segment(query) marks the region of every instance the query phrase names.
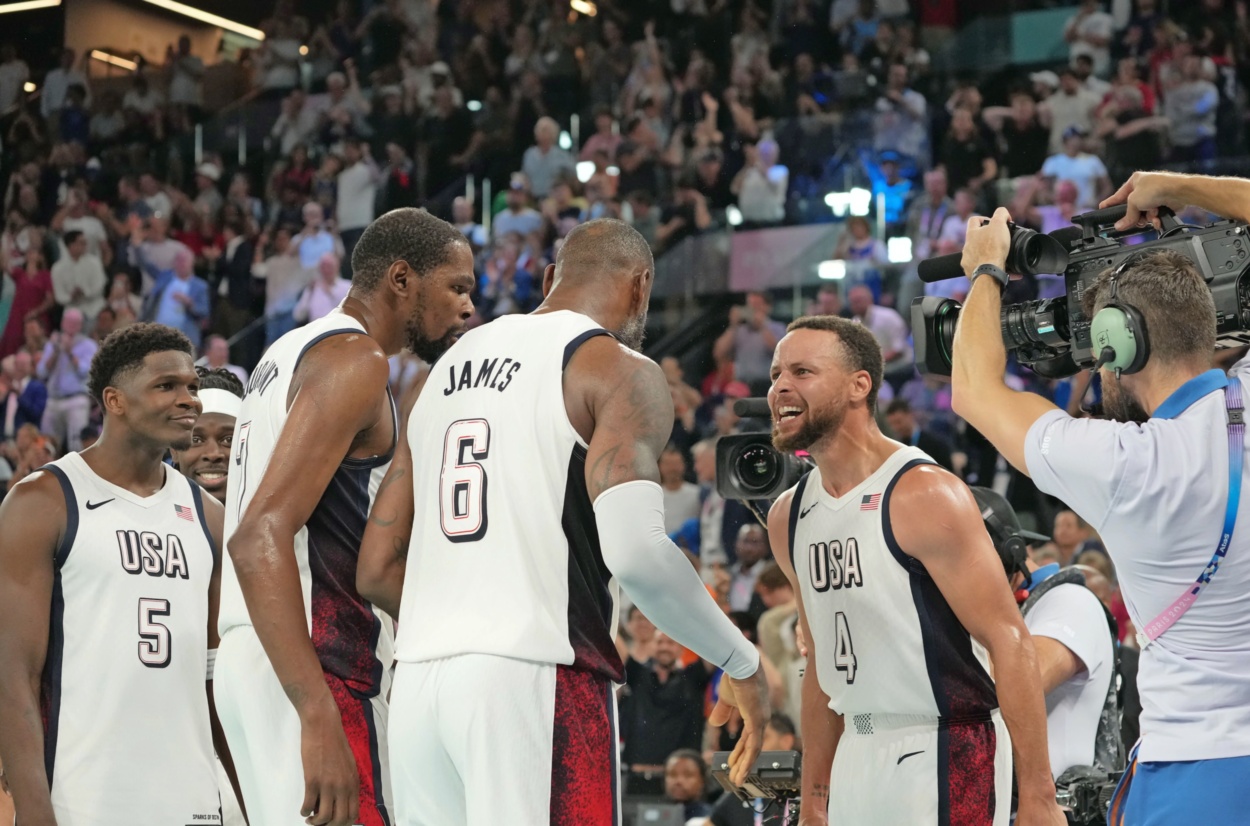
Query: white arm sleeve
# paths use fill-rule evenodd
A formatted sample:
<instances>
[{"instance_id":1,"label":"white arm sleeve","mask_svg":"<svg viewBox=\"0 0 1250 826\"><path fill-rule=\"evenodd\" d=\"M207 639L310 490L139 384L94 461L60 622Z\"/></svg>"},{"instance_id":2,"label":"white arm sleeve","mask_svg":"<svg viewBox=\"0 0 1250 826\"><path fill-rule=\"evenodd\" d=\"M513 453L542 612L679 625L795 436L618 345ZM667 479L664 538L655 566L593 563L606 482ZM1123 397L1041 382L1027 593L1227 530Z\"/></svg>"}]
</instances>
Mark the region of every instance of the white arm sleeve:
<instances>
[{"instance_id":1,"label":"white arm sleeve","mask_svg":"<svg viewBox=\"0 0 1250 826\"><path fill-rule=\"evenodd\" d=\"M663 632L704 659L719 666L732 678L744 679L753 675L759 665L759 653L718 607L685 557L664 531L664 503L662 489L654 482L639 480L609 488L595 500L594 507L604 562L645 616Z\"/></svg>"}]
</instances>

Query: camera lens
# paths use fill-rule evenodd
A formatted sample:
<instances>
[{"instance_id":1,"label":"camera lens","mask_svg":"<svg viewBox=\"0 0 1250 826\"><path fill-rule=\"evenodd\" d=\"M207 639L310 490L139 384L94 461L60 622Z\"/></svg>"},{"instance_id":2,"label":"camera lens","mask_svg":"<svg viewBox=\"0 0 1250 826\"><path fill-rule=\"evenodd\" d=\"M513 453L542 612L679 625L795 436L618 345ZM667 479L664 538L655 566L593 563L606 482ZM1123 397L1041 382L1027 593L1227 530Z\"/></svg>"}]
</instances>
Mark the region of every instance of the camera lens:
<instances>
[{"instance_id":1,"label":"camera lens","mask_svg":"<svg viewBox=\"0 0 1250 826\"><path fill-rule=\"evenodd\" d=\"M750 492L766 491L773 487L779 479L782 469L779 455L770 447L760 444L746 446L736 457L732 466L742 488Z\"/></svg>"}]
</instances>

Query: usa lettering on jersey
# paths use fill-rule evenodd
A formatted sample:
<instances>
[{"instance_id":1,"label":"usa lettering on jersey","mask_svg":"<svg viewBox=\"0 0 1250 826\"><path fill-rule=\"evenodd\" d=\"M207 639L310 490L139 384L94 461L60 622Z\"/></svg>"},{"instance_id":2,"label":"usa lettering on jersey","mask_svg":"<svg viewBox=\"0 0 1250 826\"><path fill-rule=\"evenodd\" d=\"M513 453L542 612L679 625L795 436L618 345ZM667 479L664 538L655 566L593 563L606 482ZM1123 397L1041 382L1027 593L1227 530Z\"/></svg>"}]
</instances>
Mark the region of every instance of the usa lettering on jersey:
<instances>
[{"instance_id":1,"label":"usa lettering on jersey","mask_svg":"<svg viewBox=\"0 0 1250 826\"><path fill-rule=\"evenodd\" d=\"M809 571L813 588L818 592L854 587L863 587L863 578L860 563L858 542L854 537L844 541L834 540L809 544Z\"/></svg>"},{"instance_id":2,"label":"usa lettering on jersey","mask_svg":"<svg viewBox=\"0 0 1250 826\"><path fill-rule=\"evenodd\" d=\"M176 534L167 534L163 543L158 534L150 531L118 530L116 534L118 542L122 568L130 575L146 574L150 576L189 579L189 567L182 542Z\"/></svg>"}]
</instances>

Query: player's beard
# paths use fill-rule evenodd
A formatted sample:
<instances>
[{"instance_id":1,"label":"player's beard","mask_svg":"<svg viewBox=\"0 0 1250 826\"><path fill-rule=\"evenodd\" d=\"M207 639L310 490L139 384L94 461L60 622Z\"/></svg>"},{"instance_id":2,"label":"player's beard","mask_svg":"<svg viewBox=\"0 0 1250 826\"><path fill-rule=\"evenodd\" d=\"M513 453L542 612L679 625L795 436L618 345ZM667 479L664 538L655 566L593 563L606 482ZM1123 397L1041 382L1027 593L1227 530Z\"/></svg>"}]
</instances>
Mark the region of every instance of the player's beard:
<instances>
[{"instance_id":1,"label":"player's beard","mask_svg":"<svg viewBox=\"0 0 1250 826\"><path fill-rule=\"evenodd\" d=\"M1150 416L1139 402L1124 387L1119 380L1115 379L1113 374L1103 373L1104 379L1102 383L1102 402L1103 412L1106 417L1115 421L1122 422L1143 423L1149 420Z\"/></svg>"},{"instance_id":2,"label":"player's beard","mask_svg":"<svg viewBox=\"0 0 1250 826\"><path fill-rule=\"evenodd\" d=\"M621 342L634 351L641 352L646 330L647 312L645 308L641 314L632 318L616 331L616 335Z\"/></svg>"},{"instance_id":3,"label":"player's beard","mask_svg":"<svg viewBox=\"0 0 1250 826\"><path fill-rule=\"evenodd\" d=\"M455 342L458 336L464 331L460 325L449 329L440 337L436 339L430 337L423 328L421 320L425 312L425 302L418 296L414 312L405 323L405 327L408 349L419 358L429 364L435 363Z\"/></svg>"},{"instance_id":4,"label":"player's beard","mask_svg":"<svg viewBox=\"0 0 1250 826\"><path fill-rule=\"evenodd\" d=\"M772 444L778 451L789 452L808 449L822 439L837 432L845 419L847 407L845 402L832 399L820 408L809 405L804 414L804 421L798 431L790 435L783 436L775 422L772 431Z\"/></svg>"}]
</instances>

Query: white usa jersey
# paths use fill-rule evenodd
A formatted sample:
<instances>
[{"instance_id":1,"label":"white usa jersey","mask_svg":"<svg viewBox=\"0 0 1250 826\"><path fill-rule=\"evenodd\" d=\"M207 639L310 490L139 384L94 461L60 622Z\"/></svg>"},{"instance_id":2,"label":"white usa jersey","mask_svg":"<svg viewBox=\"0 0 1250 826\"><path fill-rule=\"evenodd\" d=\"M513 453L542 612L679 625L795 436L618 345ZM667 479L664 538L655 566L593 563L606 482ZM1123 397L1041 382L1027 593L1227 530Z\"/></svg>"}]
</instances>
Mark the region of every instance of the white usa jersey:
<instances>
[{"instance_id":1,"label":"white usa jersey","mask_svg":"<svg viewBox=\"0 0 1250 826\"><path fill-rule=\"evenodd\" d=\"M796 487L790 513L790 552L812 634L819 682L833 710L844 715L871 714L915 715L952 721L985 720L998 705L985 650L970 637L923 566L897 546L891 526L890 495L899 476L916 465L933 461L915 447L902 447L862 483L837 499L824 489L819 469L813 469Z\"/></svg>"},{"instance_id":2,"label":"white usa jersey","mask_svg":"<svg viewBox=\"0 0 1250 826\"><path fill-rule=\"evenodd\" d=\"M356 567L367 516L393 454L393 446L385 455L368 459L344 458L306 524L296 534L294 544L310 636L324 671L338 678L364 698L380 694L385 668L391 664L393 648L393 623L358 594L355 587ZM317 343L336 335L366 335L359 321L337 310L287 334L272 345L250 377L236 422L226 507L225 536L227 547L270 461L288 417L288 397L292 379L303 356ZM223 562L219 627L222 635L235 626L252 624L230 557L227 553Z\"/></svg>"},{"instance_id":3,"label":"white usa jersey","mask_svg":"<svg viewBox=\"0 0 1250 826\"><path fill-rule=\"evenodd\" d=\"M144 498L96 476L79 454L73 453L43 468L59 480L67 505L65 537L56 552L48 647L42 689L45 759L55 813L59 826L132 826L136 824L219 824L220 805L206 691L207 644L210 582L217 552L205 522L201 489L167 466L164 487Z\"/></svg>"},{"instance_id":4,"label":"white usa jersey","mask_svg":"<svg viewBox=\"0 0 1250 826\"><path fill-rule=\"evenodd\" d=\"M585 669L619 681L624 670L614 644L616 588L602 558L595 519L585 481L586 445L567 418L563 388L563 370L582 342L608 333L587 317L569 311L504 316L463 336L438 362L414 408L406 430L413 456L415 516L403 590L397 660L418 662L470 653L489 654Z\"/></svg>"}]
</instances>

